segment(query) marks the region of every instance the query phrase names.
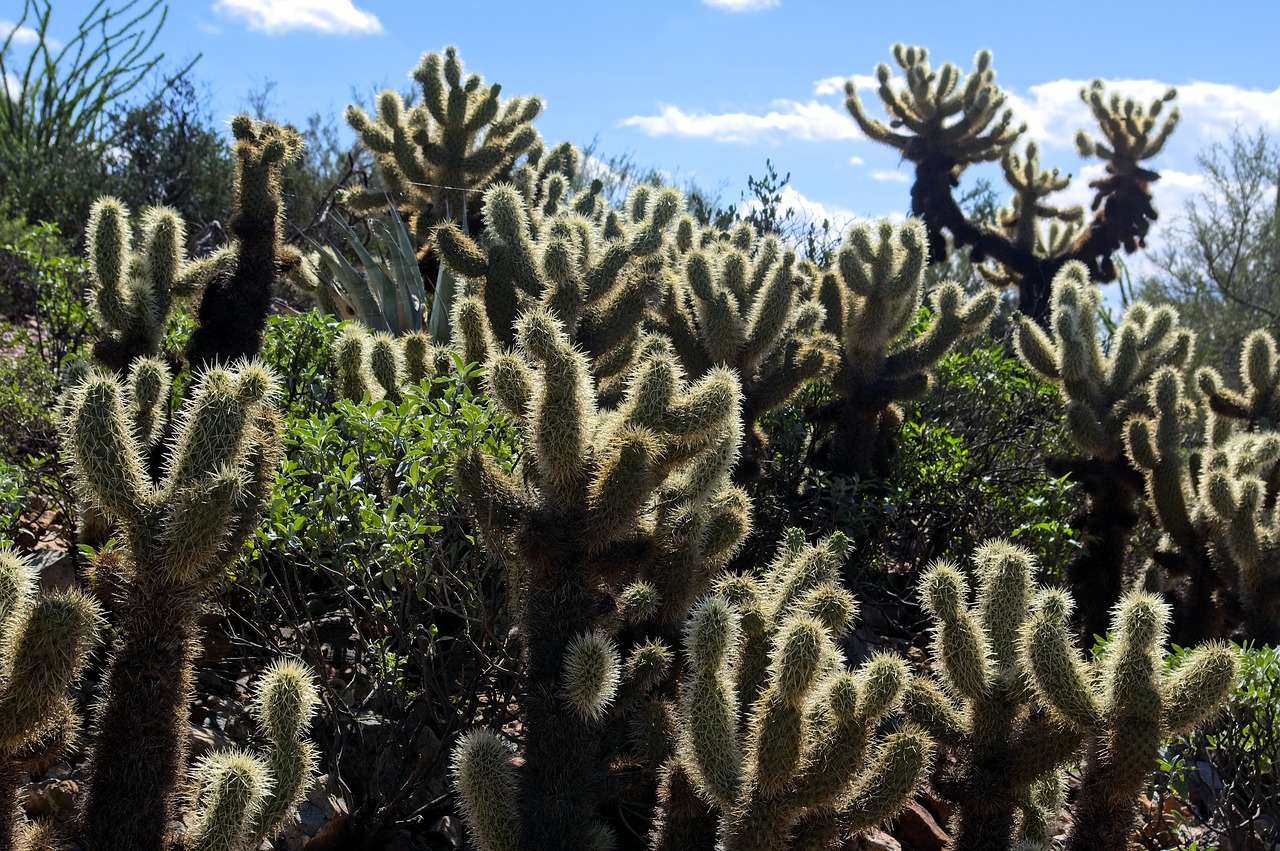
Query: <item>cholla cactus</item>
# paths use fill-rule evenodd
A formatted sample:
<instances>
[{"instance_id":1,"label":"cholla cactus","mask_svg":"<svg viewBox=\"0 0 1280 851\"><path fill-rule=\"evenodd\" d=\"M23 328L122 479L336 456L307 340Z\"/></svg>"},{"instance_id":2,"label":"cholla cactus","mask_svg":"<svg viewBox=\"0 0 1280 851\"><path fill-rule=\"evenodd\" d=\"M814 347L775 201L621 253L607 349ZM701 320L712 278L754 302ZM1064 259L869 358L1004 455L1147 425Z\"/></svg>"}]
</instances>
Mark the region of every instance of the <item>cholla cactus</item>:
<instances>
[{"instance_id":1,"label":"cholla cactus","mask_svg":"<svg viewBox=\"0 0 1280 851\"><path fill-rule=\"evenodd\" d=\"M842 835L859 832L897 814L922 783L931 759L933 740L919 731L907 730L887 736L875 735L878 724L897 707L909 675L903 659L877 655L852 672L846 668L834 642L847 628L856 608L853 598L838 586L837 571L847 543L838 534L810 548L794 530L764 577L736 576L723 581L718 592L696 605L686 627L685 643L689 669L682 689L678 716L680 766L697 790L719 813L719 846L726 849L832 848ZM666 849L689 847L688 822L664 812L654 845ZM671 784L666 784L660 807L676 807Z\"/></svg>"},{"instance_id":2,"label":"cholla cactus","mask_svg":"<svg viewBox=\"0 0 1280 851\"><path fill-rule=\"evenodd\" d=\"M926 249L925 230L914 218L897 227L886 221L878 225L875 233L866 225L853 226L837 253L837 271L822 277L819 296L827 315L825 327L841 340L842 361L831 382L840 399L831 458L833 470L866 475L882 467L890 454L902 414L895 403L919 396L927 389L931 368L960 338L982 332L996 308L996 294L990 290L966 300L958 284L945 283L933 293L929 302L934 314L927 329L909 343L898 343L914 323L921 301Z\"/></svg>"},{"instance_id":3,"label":"cholla cactus","mask_svg":"<svg viewBox=\"0 0 1280 851\"><path fill-rule=\"evenodd\" d=\"M233 371L211 366L200 375L180 416L160 481L152 481L144 462L144 450L126 406L127 391L117 378L97 373L85 379L68 401L64 440L82 496L94 507L118 523L124 544L101 554L96 568L115 585L109 588L118 631L96 713L93 770L81 817L81 835L96 850L160 851L168 847L175 792L184 775L192 659L197 646L196 621L205 594L250 533L273 480L279 456L279 426L271 403L276 378L261 366L245 365Z\"/></svg>"},{"instance_id":4,"label":"cholla cactus","mask_svg":"<svg viewBox=\"0 0 1280 851\"><path fill-rule=\"evenodd\" d=\"M602 410L585 355L572 346L563 325L547 310L525 312L517 324L517 349L490 359L486 378L490 398L523 428L528 440L522 469L509 474L474 448L457 464L457 481L485 532L509 546L519 560L525 586L518 618L523 642L525 683L520 701L525 738L523 767L514 783L475 771L508 770L487 739L458 751L454 769L474 836L489 851L501 849L498 838L518 832L520 847L599 847L603 830L594 817L608 760L604 729L622 721L618 714L659 680L668 655L650 643L619 642L619 629L671 631L747 533L747 497L726 480L740 440L738 383L732 373L721 369L688 386L668 345L655 338L646 339L617 411ZM515 801L500 791L515 786Z\"/></svg>"},{"instance_id":5,"label":"cholla cactus","mask_svg":"<svg viewBox=\"0 0 1280 851\"><path fill-rule=\"evenodd\" d=\"M1073 807L1073 824L1066 843L1066 851L1125 851L1134 827L1138 799L1156 762L1162 740L1185 733L1214 712L1232 688L1236 673L1236 652L1226 645L1210 644L1191 652L1175 669L1164 666L1167 608L1158 599L1143 593L1126 594L1115 610L1113 640L1100 659L1088 665L1078 657L1065 624L1071 599L1059 590L1039 593L1033 615L1023 628L1023 652L1032 687L1052 712L1087 738L1082 787Z\"/></svg>"},{"instance_id":6,"label":"cholla cactus","mask_svg":"<svg viewBox=\"0 0 1280 851\"><path fill-rule=\"evenodd\" d=\"M1012 112L1003 108L1007 98L995 83L990 51L978 52L974 69L962 82L959 69L949 62L934 71L923 48L894 45L893 54L905 77L905 89L894 88L891 69L882 63L877 69L878 93L892 119L888 126L866 116L854 80L846 83L846 107L867 136L897 149L917 167L912 193L912 213L926 221L930 263L944 260L948 249L944 233L949 233L955 248L969 247L971 261L995 260L997 268L983 273L999 285L1017 284L1021 312L1043 326L1049 319L1051 294L1048 284L1068 261L1082 261L1096 280L1115 281L1114 253L1138 250L1155 215L1149 185L1159 177L1139 164L1157 154L1176 124L1177 110L1157 128L1162 105L1174 97L1173 89L1146 109L1115 94L1108 99L1099 80L1081 91L1108 142L1096 144L1081 130L1076 143L1083 156L1097 156L1106 162L1108 177L1090 184L1095 191L1093 220L1081 226L1082 210L1051 207L1043 199L1067 187L1069 178L1040 168L1034 144L1028 146L1025 161L1012 150L1025 125L1014 128ZM1015 194L1012 210L1003 212L995 229L967 218L952 194L962 171L974 163L1000 160ZM1049 224L1047 237L1040 229L1045 219Z\"/></svg>"},{"instance_id":7,"label":"cholla cactus","mask_svg":"<svg viewBox=\"0 0 1280 851\"><path fill-rule=\"evenodd\" d=\"M36 594L36 575L30 563L9 546L0 546L0 847L21 851L43 847L27 828L19 827L17 793L32 771L44 771L76 740L79 721L65 693L80 673L98 639L102 618L96 603L76 590Z\"/></svg>"},{"instance_id":8,"label":"cholla cactus","mask_svg":"<svg viewBox=\"0 0 1280 851\"><path fill-rule=\"evenodd\" d=\"M284 166L302 154L302 139L295 129L270 122L256 122L243 113L232 120L236 166L235 192L236 212L230 224L234 242L205 262L211 276L204 286L197 311L197 325L188 343L187 358L196 370L218 363L225 365L258 355L271 301L271 287L279 277L292 274L303 262L300 252L281 243L283 224L280 179Z\"/></svg>"},{"instance_id":9,"label":"cholla cactus","mask_svg":"<svg viewBox=\"0 0 1280 851\"><path fill-rule=\"evenodd\" d=\"M1209 431L1211 444L1220 445L1233 432L1232 425L1239 425L1250 431L1280 431L1280 361L1274 336L1266 329L1258 329L1249 334L1243 345L1239 371L1244 392L1233 391L1226 387L1219 373L1211 367L1200 368L1196 375L1197 386L1206 399L1214 418Z\"/></svg>"},{"instance_id":10,"label":"cholla cactus","mask_svg":"<svg viewBox=\"0 0 1280 851\"><path fill-rule=\"evenodd\" d=\"M670 338L687 372L696 377L719 365L736 369L743 381L743 419L747 425L745 457L754 463L763 445L763 435L754 424L759 417L784 405L796 395L806 381L827 376L839 361L836 339L821 328L826 315L819 304L805 295L813 289L812 281L799 273L794 252L783 250L775 237L756 240L749 225L739 229L729 241L712 240L697 232L691 220L686 217L678 224L672 261L677 274L671 276L655 325Z\"/></svg>"},{"instance_id":11,"label":"cholla cactus","mask_svg":"<svg viewBox=\"0 0 1280 851\"><path fill-rule=\"evenodd\" d=\"M338 393L341 398L357 402L367 397L375 401L385 398L398 403L408 386L451 373L454 365L451 349L433 344L425 333L419 332L397 337L381 332L370 332L355 323L343 328L334 346L334 365L336 369Z\"/></svg>"},{"instance_id":12,"label":"cholla cactus","mask_svg":"<svg viewBox=\"0 0 1280 851\"><path fill-rule=\"evenodd\" d=\"M1189 360L1193 342L1192 332L1179 327L1175 310L1138 302L1127 307L1108 354L1103 351L1097 327L1101 295L1081 263L1069 263L1054 280L1050 334L1025 318L1018 319L1014 341L1021 360L1034 372L1058 385L1065 402L1069 434L1082 455L1056 461L1055 473L1071 473L1088 496L1084 514L1071 524L1084 532L1087 544L1068 566L1067 575L1074 598L1080 602L1081 644L1088 647L1095 635L1105 634L1109 609L1120 598L1127 541L1138 518L1135 504L1142 491L1142 478L1124 455L1125 427L1131 417L1151 412L1146 386L1161 366L1181 371Z\"/></svg>"},{"instance_id":13,"label":"cholla cactus","mask_svg":"<svg viewBox=\"0 0 1280 851\"><path fill-rule=\"evenodd\" d=\"M429 243L432 228L442 221L458 221L465 231L468 214L474 211L475 196L516 159L540 142L531 124L543 107L538 97L500 98L501 85L484 85L481 76L472 74L463 79L463 65L452 45L441 54L425 53L412 75L422 90L421 102L409 108L394 90L379 92L375 119L356 106L349 106L345 118L374 156L380 172L419 246ZM344 201L361 212L385 209L386 194L357 188L344 193Z\"/></svg>"},{"instance_id":14,"label":"cholla cactus","mask_svg":"<svg viewBox=\"0 0 1280 851\"><path fill-rule=\"evenodd\" d=\"M606 402L617 402L637 351L640 327L649 299L659 291L663 247L669 227L681 210L681 196L676 190L639 186L631 193L624 212L613 212L596 220L563 209L550 217L540 215L537 227L525 197L514 186L499 185L486 192L484 212L487 246L467 237L453 224L440 228L436 240L445 265L461 277L475 281L475 289L464 294L456 305L454 323L465 358L487 359L493 346L511 346L515 341L515 321L521 312L538 306L550 310L565 327L571 341L589 355L591 371Z\"/></svg>"},{"instance_id":15,"label":"cholla cactus","mask_svg":"<svg viewBox=\"0 0 1280 851\"><path fill-rule=\"evenodd\" d=\"M317 759L313 747L301 737L319 700L313 673L302 664L281 660L268 669L260 680L252 707L254 716L269 741L266 756L236 751L217 751L203 758L192 771L192 785L196 790L196 816L186 838L186 846L194 851L251 851L270 838L298 804L315 769Z\"/></svg>"},{"instance_id":16,"label":"cholla cactus","mask_svg":"<svg viewBox=\"0 0 1280 851\"><path fill-rule=\"evenodd\" d=\"M979 547L974 557L978 587L975 604L968 604L969 588L961 569L950 563L935 564L919 581L924 604L936 622L933 657L940 665L945 688L928 679L915 678L906 691L905 712L955 757L934 780L937 789L958 806L949 828L949 851L998 851L1015 847L1015 843L1044 839L1039 828L1054 824L1061 779L1058 772L1081 743L1081 734L1035 704L1020 649L1020 630L1028 617L1033 559L1027 551L1000 540Z\"/></svg>"},{"instance_id":17,"label":"cholla cactus","mask_svg":"<svg viewBox=\"0 0 1280 851\"><path fill-rule=\"evenodd\" d=\"M140 243L135 251L127 207L114 198L100 198L91 209L87 232L90 277L89 304L100 335L94 346L94 357L103 365L122 374L137 358L160 356L162 339L174 298L191 297L208 271L202 264L189 263L185 257L185 226L177 212L165 207L149 208L142 218Z\"/></svg>"}]
</instances>

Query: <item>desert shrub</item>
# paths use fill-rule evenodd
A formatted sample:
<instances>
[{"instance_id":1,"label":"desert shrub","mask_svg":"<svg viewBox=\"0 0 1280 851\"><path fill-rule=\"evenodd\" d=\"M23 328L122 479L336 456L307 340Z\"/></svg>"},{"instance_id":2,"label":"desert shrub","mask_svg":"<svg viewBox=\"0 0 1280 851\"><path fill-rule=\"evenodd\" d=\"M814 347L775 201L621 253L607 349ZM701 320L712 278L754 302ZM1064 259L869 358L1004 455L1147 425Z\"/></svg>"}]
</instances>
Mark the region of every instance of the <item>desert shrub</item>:
<instances>
[{"instance_id":1,"label":"desert shrub","mask_svg":"<svg viewBox=\"0 0 1280 851\"><path fill-rule=\"evenodd\" d=\"M421 831L450 811L445 758L458 733L478 722L501 724L511 688L503 589L490 557L478 547L447 470L463 446L480 445L497 457L511 459L513 434L478 402L467 381L474 371L459 363L455 374L408 390L402 401L329 402L329 355L338 324L315 313L272 319L263 353L284 374L285 458L262 524L224 595L229 627L245 647L297 653L323 673L322 710L316 733L329 772L339 774L352 818L354 841L377 848L403 826Z\"/></svg>"}]
</instances>

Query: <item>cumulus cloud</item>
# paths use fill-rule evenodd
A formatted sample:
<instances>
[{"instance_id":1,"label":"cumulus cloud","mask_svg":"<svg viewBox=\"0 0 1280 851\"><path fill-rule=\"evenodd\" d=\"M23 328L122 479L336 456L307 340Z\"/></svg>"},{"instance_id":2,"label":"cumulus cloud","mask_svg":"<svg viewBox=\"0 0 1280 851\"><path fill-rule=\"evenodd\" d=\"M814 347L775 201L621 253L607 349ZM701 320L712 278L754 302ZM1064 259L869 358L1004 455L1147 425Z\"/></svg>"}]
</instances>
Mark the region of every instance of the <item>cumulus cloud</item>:
<instances>
[{"instance_id":1,"label":"cumulus cloud","mask_svg":"<svg viewBox=\"0 0 1280 851\"><path fill-rule=\"evenodd\" d=\"M39 35L37 31L27 26L19 26L10 20L0 18L0 41L11 38L11 43L15 45L22 45L35 44L39 42Z\"/></svg>"},{"instance_id":2,"label":"cumulus cloud","mask_svg":"<svg viewBox=\"0 0 1280 851\"><path fill-rule=\"evenodd\" d=\"M840 233L852 223L866 218L850 210L836 205L831 205L809 198L790 185L782 187L779 208L783 212L789 209L794 211L795 217L801 228L811 223L819 228L824 221L829 222L833 233ZM744 214L760 208L761 204L758 198L751 198L742 205L740 212Z\"/></svg>"},{"instance_id":3,"label":"cumulus cloud","mask_svg":"<svg viewBox=\"0 0 1280 851\"><path fill-rule=\"evenodd\" d=\"M244 21L250 29L271 34L307 29L329 34L366 34L382 32L383 28L378 18L370 12L358 8L349 0L217 0L213 7L215 12Z\"/></svg>"},{"instance_id":4,"label":"cumulus cloud","mask_svg":"<svg viewBox=\"0 0 1280 851\"><path fill-rule=\"evenodd\" d=\"M874 170L870 174L873 180L884 182L899 182L906 183L911 181L912 175L905 171Z\"/></svg>"},{"instance_id":5,"label":"cumulus cloud","mask_svg":"<svg viewBox=\"0 0 1280 851\"><path fill-rule=\"evenodd\" d=\"M772 110L764 114L742 112L724 113L688 112L676 106L664 105L658 115L627 117L619 125L634 127L649 136L672 136L709 138L721 142L751 143L766 138L784 137L806 141L822 141L860 138L861 134L844 110L814 101L774 101Z\"/></svg>"},{"instance_id":6,"label":"cumulus cloud","mask_svg":"<svg viewBox=\"0 0 1280 851\"><path fill-rule=\"evenodd\" d=\"M780 5L780 0L703 0L704 4L713 8L735 13L755 12Z\"/></svg>"}]
</instances>

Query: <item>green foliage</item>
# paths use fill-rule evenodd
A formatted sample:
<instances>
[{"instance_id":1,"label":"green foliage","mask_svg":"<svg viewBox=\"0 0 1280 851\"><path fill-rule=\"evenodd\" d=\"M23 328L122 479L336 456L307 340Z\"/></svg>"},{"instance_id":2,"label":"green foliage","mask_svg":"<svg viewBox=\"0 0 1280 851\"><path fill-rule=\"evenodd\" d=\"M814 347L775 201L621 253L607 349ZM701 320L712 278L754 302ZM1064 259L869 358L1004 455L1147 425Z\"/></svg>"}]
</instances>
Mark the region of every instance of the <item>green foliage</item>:
<instances>
[{"instance_id":1,"label":"green foliage","mask_svg":"<svg viewBox=\"0 0 1280 851\"><path fill-rule=\"evenodd\" d=\"M152 52L168 11L159 0L128 0L114 8L96 2L76 26L73 36L55 39L50 35L53 4L48 0L24 0L22 11L0 47L0 79L16 81L16 91L0 100L0 206L31 221L55 221L74 234L82 229L90 202L104 190L103 163L108 151L120 141L121 128L109 122L111 110L159 65L165 55ZM19 34L28 28L36 33L36 41L25 58L18 55ZM194 60L162 83L161 94L186 75Z\"/></svg>"}]
</instances>

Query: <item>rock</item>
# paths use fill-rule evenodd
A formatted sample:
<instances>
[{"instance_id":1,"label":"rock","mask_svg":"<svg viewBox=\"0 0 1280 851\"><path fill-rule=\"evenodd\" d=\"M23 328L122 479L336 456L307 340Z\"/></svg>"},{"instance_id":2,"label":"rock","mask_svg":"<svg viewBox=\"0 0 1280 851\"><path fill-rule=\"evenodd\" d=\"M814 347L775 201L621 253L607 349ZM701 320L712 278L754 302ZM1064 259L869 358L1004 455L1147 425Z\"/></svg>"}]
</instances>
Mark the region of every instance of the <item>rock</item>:
<instances>
[{"instance_id":1,"label":"rock","mask_svg":"<svg viewBox=\"0 0 1280 851\"><path fill-rule=\"evenodd\" d=\"M45 818L60 822L69 820L76 813L76 800L79 793L79 784L74 779L53 779L36 781L28 785L23 803L24 811L33 818Z\"/></svg>"},{"instance_id":2,"label":"rock","mask_svg":"<svg viewBox=\"0 0 1280 851\"><path fill-rule=\"evenodd\" d=\"M198 726L194 724L189 724L191 757L196 758L206 755L211 751L225 749L235 749L236 743L220 729L213 727Z\"/></svg>"},{"instance_id":3,"label":"rock","mask_svg":"<svg viewBox=\"0 0 1280 851\"><path fill-rule=\"evenodd\" d=\"M892 836L879 829L872 829L857 836L851 842L844 846L844 851L902 851L902 845Z\"/></svg>"},{"instance_id":4,"label":"rock","mask_svg":"<svg viewBox=\"0 0 1280 851\"><path fill-rule=\"evenodd\" d=\"M53 591L73 589L77 586L73 566L73 562L68 552L62 550L39 548L30 553L29 557L39 579L40 591L47 593Z\"/></svg>"},{"instance_id":5,"label":"rock","mask_svg":"<svg viewBox=\"0 0 1280 851\"><path fill-rule=\"evenodd\" d=\"M917 801L913 801L899 816L892 831L893 836L902 844L903 848L912 851L942 851L948 840L948 836L925 807Z\"/></svg>"}]
</instances>

